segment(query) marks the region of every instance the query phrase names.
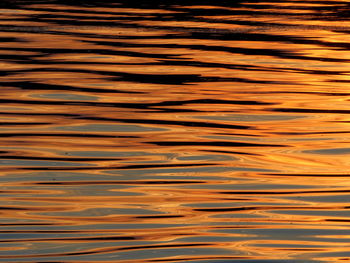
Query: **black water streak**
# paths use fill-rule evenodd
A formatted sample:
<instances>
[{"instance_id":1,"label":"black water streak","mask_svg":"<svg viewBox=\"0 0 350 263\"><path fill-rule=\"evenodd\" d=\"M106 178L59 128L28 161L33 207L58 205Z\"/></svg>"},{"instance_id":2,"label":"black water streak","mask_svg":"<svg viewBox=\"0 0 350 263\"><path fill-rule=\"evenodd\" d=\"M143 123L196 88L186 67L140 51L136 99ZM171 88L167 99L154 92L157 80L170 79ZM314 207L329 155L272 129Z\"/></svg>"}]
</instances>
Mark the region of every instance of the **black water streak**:
<instances>
[{"instance_id":1,"label":"black water streak","mask_svg":"<svg viewBox=\"0 0 350 263\"><path fill-rule=\"evenodd\" d=\"M37 238L27 239L9 240L11 239L5 240L0 240L0 243L7 243L26 242L57 242L61 241L68 242L78 242L76 241L85 242L89 242L93 241L97 242L116 241L121 241L136 240L136 238L135 237L125 236L102 236L100 237L92 237L80 238L76 237L72 238L71 237L61 238ZM28 233L25 231L23 232L16 232L19 233ZM0 231L4 233L10 233L5 231L6 232Z\"/></svg>"},{"instance_id":2,"label":"black water streak","mask_svg":"<svg viewBox=\"0 0 350 263\"><path fill-rule=\"evenodd\" d=\"M251 153L246 152L230 151L214 150L201 150L199 151L206 152L212 152L210 153L214 152L219 153L236 154L247 155L257 156L261 156L261 154Z\"/></svg>"},{"instance_id":3,"label":"black water streak","mask_svg":"<svg viewBox=\"0 0 350 263\"><path fill-rule=\"evenodd\" d=\"M95 157L87 158L80 157L78 158L70 157L66 158L62 157L45 157L25 156L21 156L13 155L15 156L7 155L0 155L0 158L3 159L22 160L35 160L62 161L77 161L81 162L98 161L120 161L124 159L120 158L104 158L106 157L94 158Z\"/></svg>"},{"instance_id":4,"label":"black water streak","mask_svg":"<svg viewBox=\"0 0 350 263\"><path fill-rule=\"evenodd\" d=\"M268 91L266 92L260 91L256 93L261 94L307 94L312 95L329 96L349 96L350 94L350 93L340 92L326 92L308 91L282 91L282 90L277 92L275 91ZM340 72L339 74L341 74Z\"/></svg>"},{"instance_id":5,"label":"black water streak","mask_svg":"<svg viewBox=\"0 0 350 263\"><path fill-rule=\"evenodd\" d=\"M350 129L349 131L337 131L331 132L327 131L315 132L273 132L273 134L280 135L317 135L334 134L343 134L350 133Z\"/></svg>"},{"instance_id":6,"label":"black water streak","mask_svg":"<svg viewBox=\"0 0 350 263\"><path fill-rule=\"evenodd\" d=\"M104 49L79 49L57 48L51 48L19 47L13 48L7 47L5 48L0 46L0 50L26 51L33 52L39 52L39 56L46 56L54 54L74 54L78 53L85 54L92 54L107 55L116 56L141 57L149 58L170 59L175 59L181 55L160 54L148 53L132 51L123 51ZM41 69L33 70L16 70L12 72L28 72L40 70ZM49 68L44 70L50 70ZM65 69L60 69L63 71Z\"/></svg>"},{"instance_id":7,"label":"black water streak","mask_svg":"<svg viewBox=\"0 0 350 263\"><path fill-rule=\"evenodd\" d=\"M122 81L136 83L160 84L169 85L192 85L196 83L219 82L240 82L244 83L267 84L286 84L288 82L259 80L245 79L237 77L213 77L205 76L198 74L149 74L133 73L118 71L97 70L87 69L79 69L71 68L73 69L58 68L47 68L43 69L31 69L1 72L4 76L13 77L14 75L37 72L45 73L54 72L85 73L106 76L108 80L115 81Z\"/></svg>"},{"instance_id":8,"label":"black water streak","mask_svg":"<svg viewBox=\"0 0 350 263\"><path fill-rule=\"evenodd\" d=\"M146 143L157 145L160 146L210 146L231 147L288 147L287 145L271 144L247 143L243 142L220 141L211 141L207 142L205 141L201 142L197 141L193 142L185 141L150 141Z\"/></svg>"},{"instance_id":9,"label":"black water streak","mask_svg":"<svg viewBox=\"0 0 350 263\"><path fill-rule=\"evenodd\" d=\"M330 222L336 222L349 223L350 221L349 219L326 219L323 221Z\"/></svg>"},{"instance_id":10,"label":"black water streak","mask_svg":"<svg viewBox=\"0 0 350 263\"><path fill-rule=\"evenodd\" d=\"M245 195L281 195L308 194L323 194L342 193L350 193L350 190L308 190L310 191L302 190L297 190L293 191L225 191L219 192L220 194Z\"/></svg>"},{"instance_id":11,"label":"black water streak","mask_svg":"<svg viewBox=\"0 0 350 263\"><path fill-rule=\"evenodd\" d=\"M23 211L24 210L25 211L30 209L19 207L2 207L1 205L0 210L10 210Z\"/></svg>"},{"instance_id":12,"label":"black water streak","mask_svg":"<svg viewBox=\"0 0 350 263\"><path fill-rule=\"evenodd\" d=\"M31 225L36 226L53 226L58 224L54 223L42 223L32 222L30 223L0 223L0 227L5 226L33 226ZM4 231L3 229L2 232Z\"/></svg>"},{"instance_id":13,"label":"black water streak","mask_svg":"<svg viewBox=\"0 0 350 263\"><path fill-rule=\"evenodd\" d=\"M331 207L318 207L302 206L298 207L288 206L259 206L255 207L248 206L244 207L238 207L218 208L201 208L193 209L194 211L207 212L234 212L239 211L260 210L328 210L326 211L333 210L348 209L348 207L335 207L337 206Z\"/></svg>"},{"instance_id":14,"label":"black water streak","mask_svg":"<svg viewBox=\"0 0 350 263\"><path fill-rule=\"evenodd\" d=\"M43 166L37 167L18 167L17 170L94 170L98 169L103 170L126 170L154 168L161 168L192 167L200 167L204 166L204 167L208 166L208 167L217 165L214 163L208 163L202 164L198 163L194 164L187 164L183 163L185 164L174 164L176 165L168 164L163 165L161 164L139 165L116 166L111 165L105 166L82 167L70 167L72 166L67 167L61 166L63 167L47 167Z\"/></svg>"},{"instance_id":15,"label":"black water streak","mask_svg":"<svg viewBox=\"0 0 350 263\"><path fill-rule=\"evenodd\" d=\"M324 109L319 109L301 108L272 108L274 109L269 109L270 111L281 112L301 113L324 113L341 114L350 114L350 110L342 110Z\"/></svg>"},{"instance_id":16,"label":"black water streak","mask_svg":"<svg viewBox=\"0 0 350 263\"><path fill-rule=\"evenodd\" d=\"M208 257L194 256L196 257L191 257L190 260L212 260L210 259L217 260L246 260L253 259L254 261L254 257L246 256L220 256ZM175 259L176 261L177 262L184 261L188 261L189 259L188 257L184 258L181 258L177 257L176 259L172 258L166 259L150 259L149 262L174 262Z\"/></svg>"},{"instance_id":17,"label":"black water streak","mask_svg":"<svg viewBox=\"0 0 350 263\"><path fill-rule=\"evenodd\" d=\"M94 250L88 250L76 252L68 252L45 254L20 255L16 255L2 256L0 254L0 258L18 258L39 257L47 257L68 256L89 255L105 253L109 253L118 251L135 250L153 249L170 248L196 247L207 247L212 245L214 244L208 243L188 243L190 244L174 243L176 244L160 245L138 246L118 247L106 248L102 248Z\"/></svg>"},{"instance_id":18,"label":"black water streak","mask_svg":"<svg viewBox=\"0 0 350 263\"><path fill-rule=\"evenodd\" d=\"M27 116L51 116L68 117L78 117L81 115L77 114L73 114L64 112L60 113L52 113L40 112L38 113L34 112L30 111L32 112L0 112L0 115L4 115Z\"/></svg>"},{"instance_id":19,"label":"black water streak","mask_svg":"<svg viewBox=\"0 0 350 263\"><path fill-rule=\"evenodd\" d=\"M291 51L280 50L274 49L258 49L250 48L232 47L199 45L169 44L132 44L120 42L92 41L88 41L91 43L113 46L122 47L152 47L175 48L180 48L197 50L206 51L218 51L236 54L247 55L258 55L269 56L288 59L314 60L320 60L330 62L349 62L350 60L346 59L336 58L330 58L314 57L297 55L297 54ZM172 27L164 27L164 29L172 29ZM347 46L343 48L348 48L350 45L346 45ZM155 27L158 28L163 29L163 27ZM224 40L228 40L226 36ZM221 39L219 37L215 39ZM229 40L235 40L234 38Z\"/></svg>"},{"instance_id":20,"label":"black water streak","mask_svg":"<svg viewBox=\"0 0 350 263\"><path fill-rule=\"evenodd\" d=\"M185 105L187 103L181 104L181 102L173 103L175 102L151 103L130 103L108 102L97 102L75 101L65 101L43 100L29 100L7 99L0 99L0 103L9 103L27 105L62 105L77 106L100 107L110 107L114 108L116 107L132 109L139 109L146 110L159 109L156 107L167 106L172 106ZM270 105L272 104L262 102L248 101L234 101L216 100L212 100L208 99L199 102L198 104L208 104L247 105ZM45 116L45 113L7 113L13 115L17 114L30 115L41 115ZM79 117L81 115L75 114L70 114L62 113L62 117L63 116ZM106 118L106 120L118 120L112 118ZM49 114L54 116L61 115L57 113L55 114ZM103 116L99 119L103 120ZM192 103L197 103L194 100ZM247 126L241 126L244 127L249 127ZM158 110L162 110L161 108ZM125 119L118 119L123 120Z\"/></svg>"},{"instance_id":21,"label":"black water streak","mask_svg":"<svg viewBox=\"0 0 350 263\"><path fill-rule=\"evenodd\" d=\"M131 185L158 184L162 185L163 183L164 185L171 184L201 184L205 183L204 181L186 180L174 180L170 181L160 180L147 181L143 180L131 181L114 181L110 180L112 181L81 181L77 182L67 181L57 182L59 181L51 182L40 182L26 183L24 184L37 185Z\"/></svg>"},{"instance_id":22,"label":"black water streak","mask_svg":"<svg viewBox=\"0 0 350 263\"><path fill-rule=\"evenodd\" d=\"M229 124L217 123L209 122L187 121L162 120L156 119L152 120L148 119L127 119L115 118L93 117L78 117L77 119L93 120L106 121L115 121L123 123L136 123L140 124L167 125L173 125L189 127L206 127L211 128L238 129L254 129L254 127L246 125Z\"/></svg>"},{"instance_id":23,"label":"black water streak","mask_svg":"<svg viewBox=\"0 0 350 263\"><path fill-rule=\"evenodd\" d=\"M181 215L157 215L155 216L151 215L149 216L137 216L134 218L143 219L155 219L170 218L181 218L185 216Z\"/></svg>"},{"instance_id":24,"label":"black water streak","mask_svg":"<svg viewBox=\"0 0 350 263\"><path fill-rule=\"evenodd\" d=\"M0 133L0 137L70 137L83 138L87 137L98 138L140 138L137 136L117 136L115 135L97 134L89 132L85 132L83 133Z\"/></svg>"},{"instance_id":25,"label":"black water streak","mask_svg":"<svg viewBox=\"0 0 350 263\"><path fill-rule=\"evenodd\" d=\"M112 94L121 93L140 94L144 94L144 92L133 91L131 90L127 91L123 90L119 90L114 88L108 89L97 88L83 87L75 87L67 85L61 85L44 83L29 81L21 81L13 82L15 81L11 82L7 82L7 86L9 86L19 88L25 90L46 90L73 91L83 91L87 92L106 93L114 93ZM42 62L35 62L35 64L39 64ZM61 63L65 64L68 62L63 62Z\"/></svg>"},{"instance_id":26,"label":"black water streak","mask_svg":"<svg viewBox=\"0 0 350 263\"><path fill-rule=\"evenodd\" d=\"M1 121L0 126L23 126L40 125L49 125L53 123L45 122L2 122Z\"/></svg>"},{"instance_id":27,"label":"black water streak","mask_svg":"<svg viewBox=\"0 0 350 263\"><path fill-rule=\"evenodd\" d=\"M266 173L263 175L274 176L281 176L286 177L284 176L297 177L349 177L350 175L350 174L325 174L319 173L315 174L309 173L311 174L304 174L300 173L296 174L280 173Z\"/></svg>"}]
</instances>

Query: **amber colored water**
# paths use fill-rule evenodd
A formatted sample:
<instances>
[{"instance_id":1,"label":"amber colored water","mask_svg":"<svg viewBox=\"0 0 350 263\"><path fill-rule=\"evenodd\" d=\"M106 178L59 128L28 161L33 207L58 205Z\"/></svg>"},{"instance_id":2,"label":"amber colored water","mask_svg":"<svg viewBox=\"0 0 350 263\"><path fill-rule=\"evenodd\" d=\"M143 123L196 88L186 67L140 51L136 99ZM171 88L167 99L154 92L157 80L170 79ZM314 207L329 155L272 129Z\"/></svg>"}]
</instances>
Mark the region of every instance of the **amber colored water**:
<instances>
[{"instance_id":1,"label":"amber colored water","mask_svg":"<svg viewBox=\"0 0 350 263\"><path fill-rule=\"evenodd\" d=\"M0 3L0 76L2 84L0 102L0 165L1 173L0 262L111 262L130 263L179 262L202 263L303 263L322 262L337 263L350 261L350 50L350 1L293 0L287 1L185 1L114 1L14 0Z\"/></svg>"}]
</instances>

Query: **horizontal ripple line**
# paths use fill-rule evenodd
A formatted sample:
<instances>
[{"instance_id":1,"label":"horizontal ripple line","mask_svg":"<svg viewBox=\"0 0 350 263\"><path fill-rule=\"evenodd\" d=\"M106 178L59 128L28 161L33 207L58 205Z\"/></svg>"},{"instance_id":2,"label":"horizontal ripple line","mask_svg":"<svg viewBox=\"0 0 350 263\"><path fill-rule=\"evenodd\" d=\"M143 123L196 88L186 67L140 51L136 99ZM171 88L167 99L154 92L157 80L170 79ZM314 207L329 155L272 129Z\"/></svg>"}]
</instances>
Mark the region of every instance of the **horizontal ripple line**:
<instances>
[{"instance_id":1,"label":"horizontal ripple line","mask_svg":"<svg viewBox=\"0 0 350 263\"><path fill-rule=\"evenodd\" d=\"M77 91L92 92L107 93L111 93L116 94L118 93L143 94L146 92L141 92L129 90L128 91L124 90L120 90L113 88L114 89L109 89L81 87L77 87L65 85L52 84L29 81L16 82L15 81L11 82L6 82L7 86L15 87L23 89L32 90L52 90L63 91L61 90L68 91Z\"/></svg>"},{"instance_id":2,"label":"horizontal ripple line","mask_svg":"<svg viewBox=\"0 0 350 263\"><path fill-rule=\"evenodd\" d=\"M71 162L78 161L87 161L85 162L92 161L119 161L124 159L118 158L107 158L103 157L97 158L92 157L90 158L82 158L84 157L79 158L73 157L74 158L66 157L68 158L60 157L44 157L24 156L7 156L1 155L1 151L0 154L0 159L22 160L45 160L52 161L73 161Z\"/></svg>"},{"instance_id":3,"label":"horizontal ripple line","mask_svg":"<svg viewBox=\"0 0 350 263\"><path fill-rule=\"evenodd\" d=\"M210 146L231 147L288 147L287 145L271 144L248 143L242 142L221 141L200 142L196 141L197 142L179 141L150 141L146 143L162 146Z\"/></svg>"},{"instance_id":4,"label":"horizontal ripple line","mask_svg":"<svg viewBox=\"0 0 350 263\"><path fill-rule=\"evenodd\" d=\"M105 170L121 170L136 169L157 168L165 168L182 167L186 167L209 166L207 167L216 165L215 163L197 164L189 164L183 163L185 164L176 164L172 165L170 164L160 165L156 164L144 165L138 165L116 166L110 166L112 165L105 166L83 167L32 167L28 168L28 167L19 168L17 169L28 170L98 170L96 169Z\"/></svg>"},{"instance_id":5,"label":"horizontal ripple line","mask_svg":"<svg viewBox=\"0 0 350 263\"><path fill-rule=\"evenodd\" d=\"M284 195L303 194L313 194L317 193L321 194L336 193L350 193L350 190L313 190L307 191L304 190L300 191L223 191L218 193L225 194L229 194L248 195Z\"/></svg>"},{"instance_id":6,"label":"horizontal ripple line","mask_svg":"<svg viewBox=\"0 0 350 263\"><path fill-rule=\"evenodd\" d=\"M213 245L212 243L193 243L187 244L180 243L176 244L157 245L139 246L118 247L114 247L110 248L111 247L104 248L94 249L76 252L68 252L44 254L21 255L8 255L6 256L0 255L0 259L3 258L15 258L48 257L67 256L88 255L106 253L117 252L115 251L136 250L151 249L172 248L195 247L207 247Z\"/></svg>"},{"instance_id":7,"label":"horizontal ripple line","mask_svg":"<svg viewBox=\"0 0 350 263\"><path fill-rule=\"evenodd\" d=\"M200 127L217 128L238 129L254 129L254 127L246 125L229 124L221 123L202 122L194 121L178 121L162 120L156 119L152 120L148 119L128 119L114 118L92 117L79 117L76 119L93 120L115 121L116 121L124 123L129 123L150 124L171 125L183 126L188 127Z\"/></svg>"},{"instance_id":8,"label":"horizontal ripple line","mask_svg":"<svg viewBox=\"0 0 350 263\"><path fill-rule=\"evenodd\" d=\"M296 174L280 173L267 173L263 175L276 176L281 176L286 177L284 176L293 177L349 177L350 175L350 174L324 174L320 173L316 174L309 173L311 174L300 173Z\"/></svg>"},{"instance_id":9,"label":"horizontal ripple line","mask_svg":"<svg viewBox=\"0 0 350 263\"><path fill-rule=\"evenodd\" d=\"M141 138L138 136L120 136L116 135L98 134L93 133L89 132L86 132L82 133L0 133L0 137L73 137L84 138L88 137L105 138Z\"/></svg>"},{"instance_id":10,"label":"horizontal ripple line","mask_svg":"<svg viewBox=\"0 0 350 263\"><path fill-rule=\"evenodd\" d=\"M338 206L330 207L322 207L302 206L299 207L295 206L258 206L252 207L248 206L246 207L238 207L218 208L199 208L193 209L194 211L207 212L230 212L239 211L260 210L328 210L334 210L347 209L350 208L346 206L342 206L336 207Z\"/></svg>"},{"instance_id":11,"label":"horizontal ripple line","mask_svg":"<svg viewBox=\"0 0 350 263\"><path fill-rule=\"evenodd\" d=\"M24 239L10 240L12 239L4 240L0 240L0 243L6 243L27 242L55 242L59 241L70 242L74 242L78 241L82 242L99 241L103 242L110 241L121 241L132 240L136 240L136 238L135 237L123 236L101 236L99 237L89 237L81 238L77 237L53 238L38 238ZM14 233L22 233L22 234L27 233L29 233L25 231L23 232L18 231ZM12 233L14 232L4 232L7 233ZM37 232L33 232L31 233L35 233Z\"/></svg>"},{"instance_id":12,"label":"horizontal ripple line","mask_svg":"<svg viewBox=\"0 0 350 263\"><path fill-rule=\"evenodd\" d=\"M29 184L32 185L133 185L154 184L200 184L205 183L205 181L185 180L168 180L170 181L158 180L147 181L143 180L138 180L136 181L72 181L62 181L56 182L58 181L50 182L41 182L27 183L23 183L23 185Z\"/></svg>"}]
</instances>

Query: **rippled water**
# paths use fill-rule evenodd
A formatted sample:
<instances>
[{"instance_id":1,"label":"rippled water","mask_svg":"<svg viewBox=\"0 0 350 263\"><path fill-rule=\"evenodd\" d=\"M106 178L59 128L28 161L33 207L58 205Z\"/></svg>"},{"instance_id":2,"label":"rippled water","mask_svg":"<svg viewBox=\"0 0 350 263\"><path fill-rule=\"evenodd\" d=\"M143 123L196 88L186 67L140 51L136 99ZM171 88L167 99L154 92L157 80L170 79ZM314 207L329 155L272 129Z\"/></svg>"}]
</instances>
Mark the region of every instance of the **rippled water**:
<instances>
[{"instance_id":1,"label":"rippled water","mask_svg":"<svg viewBox=\"0 0 350 263\"><path fill-rule=\"evenodd\" d=\"M0 262L189 262L193 263L264 262L347 262L350 258L350 185L349 181L350 155L349 85L350 81L350 4L349 0L329 1L210 1L151 1L147 2L113 1L14 0L1 2L0 37L1 74L2 85L0 112L1 219Z\"/></svg>"}]
</instances>

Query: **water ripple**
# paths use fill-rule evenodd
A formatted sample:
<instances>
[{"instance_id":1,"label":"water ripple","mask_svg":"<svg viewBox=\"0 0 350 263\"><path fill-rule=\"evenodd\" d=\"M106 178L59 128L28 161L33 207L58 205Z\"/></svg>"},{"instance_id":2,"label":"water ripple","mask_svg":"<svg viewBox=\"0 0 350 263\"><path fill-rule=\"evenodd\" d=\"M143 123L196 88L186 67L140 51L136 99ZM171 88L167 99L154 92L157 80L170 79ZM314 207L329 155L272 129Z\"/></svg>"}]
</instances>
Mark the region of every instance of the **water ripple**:
<instances>
[{"instance_id":1,"label":"water ripple","mask_svg":"<svg viewBox=\"0 0 350 263\"><path fill-rule=\"evenodd\" d=\"M0 262L119 262L123 263L178 262L209 263L243 262L290 263L343 262L349 259L349 203L349 105L348 101L350 29L348 25L350 6L347 1L246 1L222 2L207 0L200 3L179 0L139 2L128 1L40 0L0 2L0 77L3 83L0 111L0 158L1 180Z\"/></svg>"}]
</instances>

